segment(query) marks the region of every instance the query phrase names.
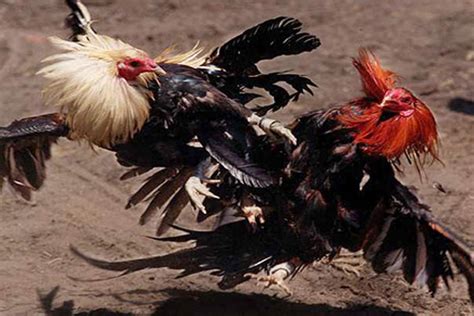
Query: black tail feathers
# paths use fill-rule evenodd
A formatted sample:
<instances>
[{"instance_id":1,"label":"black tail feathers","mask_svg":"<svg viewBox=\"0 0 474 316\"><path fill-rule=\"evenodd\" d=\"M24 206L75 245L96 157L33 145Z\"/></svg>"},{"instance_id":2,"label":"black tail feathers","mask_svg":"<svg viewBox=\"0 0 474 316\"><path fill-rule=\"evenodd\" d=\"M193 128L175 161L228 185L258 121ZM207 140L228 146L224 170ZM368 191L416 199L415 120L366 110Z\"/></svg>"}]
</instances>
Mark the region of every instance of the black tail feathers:
<instances>
[{"instance_id":1,"label":"black tail feathers","mask_svg":"<svg viewBox=\"0 0 474 316\"><path fill-rule=\"evenodd\" d=\"M234 223L222 226L213 231L203 232L189 230L170 225L176 229L185 233L177 237L153 238L160 241L173 242L187 242L192 241L197 242L195 246L168 254L136 259L120 261L109 261L92 257L71 246L71 251L76 255L91 265L101 269L119 272L123 275L141 270L164 267L176 270L183 270L177 277L182 277L206 271L212 272L212 274L221 277L219 288L228 289L248 280L247 273L256 273L266 268L268 264L272 263L271 247L267 247L260 236L248 233L248 227L244 221Z\"/></svg>"},{"instance_id":2,"label":"black tail feathers","mask_svg":"<svg viewBox=\"0 0 474 316\"><path fill-rule=\"evenodd\" d=\"M46 177L46 161L51 158L51 147L59 137L64 136L68 133L68 129L61 114L50 114L35 117L27 118L12 122L8 127L0 127L0 189L5 179L12 188L26 200L30 201L32 197L32 192L38 190L43 184Z\"/></svg>"},{"instance_id":3,"label":"black tail feathers","mask_svg":"<svg viewBox=\"0 0 474 316\"><path fill-rule=\"evenodd\" d=\"M85 35L88 31L93 29L90 28L91 18L90 14L86 6L79 0L65 0L67 5L71 9L71 13L66 17L65 22L66 26L70 28L72 31L70 38L73 40L77 40L77 36L81 35Z\"/></svg>"}]
</instances>

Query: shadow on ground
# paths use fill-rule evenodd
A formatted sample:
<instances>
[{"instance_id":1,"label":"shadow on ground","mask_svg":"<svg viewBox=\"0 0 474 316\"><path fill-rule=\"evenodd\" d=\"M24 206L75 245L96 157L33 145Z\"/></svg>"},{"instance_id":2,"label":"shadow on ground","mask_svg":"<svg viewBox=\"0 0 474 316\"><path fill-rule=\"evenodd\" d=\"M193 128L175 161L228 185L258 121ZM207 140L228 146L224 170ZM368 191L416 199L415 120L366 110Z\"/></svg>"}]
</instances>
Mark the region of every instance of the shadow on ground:
<instances>
[{"instance_id":1,"label":"shadow on ground","mask_svg":"<svg viewBox=\"0 0 474 316\"><path fill-rule=\"evenodd\" d=\"M448 107L449 109L455 112L461 113L469 115L474 115L474 101L462 98L454 98L449 102Z\"/></svg>"},{"instance_id":2,"label":"shadow on ground","mask_svg":"<svg viewBox=\"0 0 474 316\"><path fill-rule=\"evenodd\" d=\"M166 289L159 292L169 298L159 302L149 313L156 316L181 315L191 316L196 315L269 315L339 315L353 315L357 316L378 315L415 315L408 312L386 308L374 305L350 305L345 308L334 307L326 304L316 304L312 305L294 302L259 294L247 294L211 291L199 291L175 289ZM39 299L44 313L49 316L86 315L103 315L118 316L133 315L133 313L121 312L103 308L87 311L75 306L72 300L64 301L61 306L53 308L53 303L60 287L56 287L44 296L39 293ZM134 305L143 305L143 302L123 299L120 295L113 295L118 300Z\"/></svg>"}]
</instances>

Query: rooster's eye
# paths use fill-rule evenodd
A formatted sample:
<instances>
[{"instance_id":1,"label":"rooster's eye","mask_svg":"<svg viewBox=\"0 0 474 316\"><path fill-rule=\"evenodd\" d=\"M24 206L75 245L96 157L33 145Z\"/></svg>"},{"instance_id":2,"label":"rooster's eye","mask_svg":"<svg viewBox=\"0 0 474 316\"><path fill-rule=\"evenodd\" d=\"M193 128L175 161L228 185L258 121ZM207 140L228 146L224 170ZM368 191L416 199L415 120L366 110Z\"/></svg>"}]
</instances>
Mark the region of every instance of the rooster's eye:
<instances>
[{"instance_id":1,"label":"rooster's eye","mask_svg":"<svg viewBox=\"0 0 474 316\"><path fill-rule=\"evenodd\" d=\"M404 103L410 103L410 98L408 97L402 97L400 101Z\"/></svg>"},{"instance_id":2,"label":"rooster's eye","mask_svg":"<svg viewBox=\"0 0 474 316\"><path fill-rule=\"evenodd\" d=\"M130 61L130 66L135 68L140 66L141 64L140 62L136 61L132 61L131 63Z\"/></svg>"}]
</instances>

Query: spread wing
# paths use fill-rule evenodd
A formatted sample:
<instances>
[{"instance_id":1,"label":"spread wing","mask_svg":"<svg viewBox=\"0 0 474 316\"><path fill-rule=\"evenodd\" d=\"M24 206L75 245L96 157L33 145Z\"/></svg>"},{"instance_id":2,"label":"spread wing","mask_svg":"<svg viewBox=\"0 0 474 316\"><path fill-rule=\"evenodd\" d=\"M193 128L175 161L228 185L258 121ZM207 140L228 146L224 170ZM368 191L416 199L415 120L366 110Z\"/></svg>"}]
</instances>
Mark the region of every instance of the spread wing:
<instances>
[{"instance_id":1,"label":"spread wing","mask_svg":"<svg viewBox=\"0 0 474 316\"><path fill-rule=\"evenodd\" d=\"M453 263L465 277L469 286L470 297L474 302L474 253L469 246L435 218L428 207L420 202L413 192L398 181L394 179L390 197L379 202L367 222L365 231L362 237L362 246L365 258L370 261L374 270L379 273L402 270L405 278L408 282L428 287L434 295L442 279L449 289L449 279L454 276Z\"/></svg>"},{"instance_id":2,"label":"spread wing","mask_svg":"<svg viewBox=\"0 0 474 316\"><path fill-rule=\"evenodd\" d=\"M302 24L299 20L289 17L282 16L265 21L247 30L241 34L235 37L213 51L208 59L207 63L227 70L232 73L238 73L240 74L248 72L255 68L257 63L263 60L267 60L284 55L297 55L304 52L308 52L313 50L320 46L320 42L318 38L311 34L301 32Z\"/></svg>"},{"instance_id":3,"label":"spread wing","mask_svg":"<svg viewBox=\"0 0 474 316\"><path fill-rule=\"evenodd\" d=\"M25 200L30 200L32 191L38 190L42 185L46 177L46 167L45 163L51 156L51 146L59 137L67 135L68 129L64 122L64 118L62 114L52 114L22 119L11 123L9 126L0 128L0 185L6 180L16 192L18 192Z\"/></svg>"},{"instance_id":4,"label":"spread wing","mask_svg":"<svg viewBox=\"0 0 474 316\"><path fill-rule=\"evenodd\" d=\"M269 111L276 111L287 105L291 101L297 101L300 95L306 92L312 94L311 88L316 86L310 79L298 74L292 74L283 72L261 73L257 66L260 61L267 60L286 55L296 55L314 50L320 46L319 38L311 34L302 32L302 23L296 19L289 17L278 17L263 22L245 31L214 50L200 69L208 74L211 82L228 95L244 104L262 96L251 89L258 88L266 90L273 99L273 103L265 106L259 106L253 109L260 115L264 115ZM289 92L287 85L295 91Z\"/></svg>"}]
</instances>

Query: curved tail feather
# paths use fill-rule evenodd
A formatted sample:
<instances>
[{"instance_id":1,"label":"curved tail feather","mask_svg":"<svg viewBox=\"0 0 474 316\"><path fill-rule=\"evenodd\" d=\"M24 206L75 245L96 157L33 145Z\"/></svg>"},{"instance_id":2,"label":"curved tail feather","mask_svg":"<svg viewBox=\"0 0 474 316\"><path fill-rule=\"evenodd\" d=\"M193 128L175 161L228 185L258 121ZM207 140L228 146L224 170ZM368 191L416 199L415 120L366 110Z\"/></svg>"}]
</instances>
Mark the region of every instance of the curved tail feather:
<instances>
[{"instance_id":1,"label":"curved tail feather","mask_svg":"<svg viewBox=\"0 0 474 316\"><path fill-rule=\"evenodd\" d=\"M211 273L222 277L219 286L225 289L231 288L249 279L245 273L262 271L272 259L271 247L267 247L263 239L258 236L248 233L245 222L240 222L219 227L216 231L199 232L173 227L186 233L180 236L164 238L152 238L160 241L179 242L196 241L196 246L168 254L121 261L111 261L95 258L84 253L71 245L70 250L77 256L91 265L104 270L122 272L122 275L146 269L161 268L165 267L176 270L183 270L177 277L183 277L205 271L214 271Z\"/></svg>"}]
</instances>

